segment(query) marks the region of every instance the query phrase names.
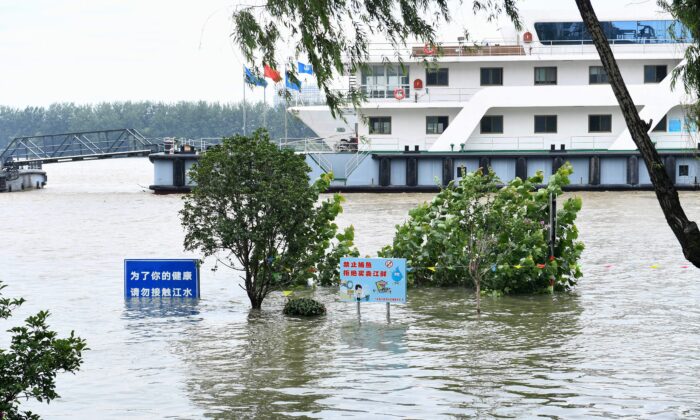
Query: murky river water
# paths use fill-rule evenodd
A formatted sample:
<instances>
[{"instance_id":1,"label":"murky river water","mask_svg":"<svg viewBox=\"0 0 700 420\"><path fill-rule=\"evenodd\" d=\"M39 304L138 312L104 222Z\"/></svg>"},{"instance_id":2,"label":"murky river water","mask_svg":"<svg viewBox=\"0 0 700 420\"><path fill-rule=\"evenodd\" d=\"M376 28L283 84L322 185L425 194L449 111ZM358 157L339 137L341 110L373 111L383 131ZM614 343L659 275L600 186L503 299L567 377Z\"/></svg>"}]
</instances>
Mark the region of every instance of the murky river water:
<instances>
[{"instance_id":1,"label":"murky river water","mask_svg":"<svg viewBox=\"0 0 700 420\"><path fill-rule=\"evenodd\" d=\"M123 298L123 258L192 258L182 251L182 233L177 214L182 202L180 196L155 196L145 188L151 180L152 165L144 158L48 165L49 183L45 190L0 195L0 275L7 285L6 295L26 297L28 301L12 323L42 308L51 310L50 324L64 334L73 329L90 343L83 367L76 375L62 374L57 382L61 399L47 405L29 405L46 418L277 418L286 416L379 418L506 417L598 418L700 418L700 272L686 265L651 193L582 193L584 205L578 224L587 247L582 260L584 275L576 292L568 295L484 299L482 319L475 319L472 295L462 290L409 290L409 304L392 307L392 324L387 324L383 305L363 305L363 323L358 326L354 305L337 302L332 291L317 294L329 307L329 315L319 320L287 319L280 314L283 300L278 294L267 300L262 313L252 313L234 273L202 271L202 300L193 305L152 301L126 305ZM395 223L402 221L410 207L431 197L426 194L372 195L350 195L340 224L354 223L360 251L369 255L390 241ZM682 194L689 215L700 220L700 193ZM7 345L9 322L0 323L0 344Z\"/></svg>"}]
</instances>

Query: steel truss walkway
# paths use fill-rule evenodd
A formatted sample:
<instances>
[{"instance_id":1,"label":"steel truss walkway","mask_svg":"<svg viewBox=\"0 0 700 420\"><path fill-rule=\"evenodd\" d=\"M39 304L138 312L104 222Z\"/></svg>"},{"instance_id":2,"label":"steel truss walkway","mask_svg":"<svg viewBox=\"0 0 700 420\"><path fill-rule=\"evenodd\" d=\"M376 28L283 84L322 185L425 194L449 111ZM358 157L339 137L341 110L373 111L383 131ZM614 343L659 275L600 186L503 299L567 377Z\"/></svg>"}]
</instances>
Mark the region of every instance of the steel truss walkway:
<instances>
[{"instance_id":1,"label":"steel truss walkway","mask_svg":"<svg viewBox=\"0 0 700 420\"><path fill-rule=\"evenodd\" d=\"M92 131L22 137L14 138L4 150L0 152L0 166L10 166L27 165L33 163L50 163L64 161L91 159L100 159L121 156L146 156L151 153L160 151L161 146L146 138L135 129L119 129L115 130Z\"/></svg>"}]
</instances>

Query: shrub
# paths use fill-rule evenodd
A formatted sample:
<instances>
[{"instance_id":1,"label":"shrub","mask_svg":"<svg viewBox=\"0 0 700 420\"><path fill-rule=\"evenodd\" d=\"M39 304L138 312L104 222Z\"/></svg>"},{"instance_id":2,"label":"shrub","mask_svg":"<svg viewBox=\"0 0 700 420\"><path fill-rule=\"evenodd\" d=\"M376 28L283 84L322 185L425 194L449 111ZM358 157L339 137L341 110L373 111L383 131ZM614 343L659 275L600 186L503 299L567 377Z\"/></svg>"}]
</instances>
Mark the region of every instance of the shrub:
<instances>
[{"instance_id":1,"label":"shrub","mask_svg":"<svg viewBox=\"0 0 700 420\"><path fill-rule=\"evenodd\" d=\"M283 312L285 315L298 316L308 316L306 317L324 315L326 312L326 308L322 303L310 298L292 298L288 299L284 307Z\"/></svg>"},{"instance_id":2,"label":"shrub","mask_svg":"<svg viewBox=\"0 0 700 420\"><path fill-rule=\"evenodd\" d=\"M72 331L68 337L62 338L47 325L48 311L42 311L25 319L25 324L7 330L11 334L9 348L0 348L0 419L27 419L38 420L39 416L29 411L21 412L20 402L32 399L48 403L60 396L55 392L57 374L61 372L76 373L83 362L82 352L87 350L86 342ZM12 316L12 311L23 304L25 300L21 298L17 299L3 297L1 292L6 286L0 282L0 320L6 320Z\"/></svg>"},{"instance_id":3,"label":"shrub","mask_svg":"<svg viewBox=\"0 0 700 420\"><path fill-rule=\"evenodd\" d=\"M419 206L409 213L409 219L397 228L393 243L382 250L379 256L405 258L413 269L409 276L409 283L433 286L470 286L480 280L482 291L498 293L534 293L547 290L553 277L555 290L569 290L582 274L577 263L583 249L574 223L582 201L577 197L567 199L557 212L556 240L553 259L549 258L548 227L549 212L548 203L550 194L557 196L562 195L562 187L568 184L572 168L568 163L553 175L545 188L537 188L544 180L541 172L525 180L517 178L504 187L498 188L498 180L493 172L482 173L478 171L471 173L444 189L430 202ZM473 278L478 269L479 279Z\"/></svg>"}]
</instances>

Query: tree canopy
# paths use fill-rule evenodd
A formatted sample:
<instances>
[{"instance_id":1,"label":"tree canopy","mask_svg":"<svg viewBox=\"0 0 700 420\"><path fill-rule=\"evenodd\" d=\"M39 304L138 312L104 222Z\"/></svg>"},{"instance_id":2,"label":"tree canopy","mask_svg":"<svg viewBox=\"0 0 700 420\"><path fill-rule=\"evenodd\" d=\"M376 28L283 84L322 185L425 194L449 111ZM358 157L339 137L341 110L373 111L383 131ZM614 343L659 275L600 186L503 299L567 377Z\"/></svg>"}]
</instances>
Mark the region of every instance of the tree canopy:
<instances>
[{"instance_id":1,"label":"tree canopy","mask_svg":"<svg viewBox=\"0 0 700 420\"><path fill-rule=\"evenodd\" d=\"M251 136L237 136L224 139L221 145L208 149L190 171L190 176L196 184L191 194L184 197L185 203L181 215L186 234L184 245L186 250L199 250L206 256L215 256L221 264L243 273L244 287L254 309L260 309L263 301L270 292L320 276L320 270L337 270L337 264L331 263L338 258L334 248L344 251L348 248L348 238L352 239L352 230L347 230L336 237L337 229L334 219L342 210L342 197L337 194L319 203L319 194L328 188L333 174L326 174L313 184L309 183L308 173L310 169L303 156L288 150L280 149L272 143L264 130L258 130Z\"/></svg>"},{"instance_id":2,"label":"tree canopy","mask_svg":"<svg viewBox=\"0 0 700 420\"><path fill-rule=\"evenodd\" d=\"M221 137L244 133L243 126L243 119L244 108L242 103L225 104L201 102L187 102L169 103L145 101L141 102L111 102L92 105L82 105L71 103L59 103L44 107L14 108L0 105L0 150L6 146L10 139L21 136L126 128L135 128L148 137L182 137L186 138ZM260 127L265 127L274 139L284 137L284 107L267 107L262 103L247 103L246 123L248 135ZM288 114L288 136L292 138L311 137L316 135L294 115Z\"/></svg>"}]
</instances>

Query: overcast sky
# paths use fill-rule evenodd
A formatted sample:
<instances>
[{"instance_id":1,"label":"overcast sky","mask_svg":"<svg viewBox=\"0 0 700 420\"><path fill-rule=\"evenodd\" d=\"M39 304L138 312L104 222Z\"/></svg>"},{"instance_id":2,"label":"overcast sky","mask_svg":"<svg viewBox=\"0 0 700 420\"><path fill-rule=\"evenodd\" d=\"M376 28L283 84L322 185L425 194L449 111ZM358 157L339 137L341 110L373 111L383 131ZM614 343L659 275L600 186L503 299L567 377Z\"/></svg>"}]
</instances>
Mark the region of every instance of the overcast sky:
<instances>
[{"instance_id":1,"label":"overcast sky","mask_svg":"<svg viewBox=\"0 0 700 420\"><path fill-rule=\"evenodd\" d=\"M56 102L95 103L102 101L151 100L170 102L182 100L200 100L226 102L242 100L242 63L240 54L233 45L230 36L232 30L231 15L236 1L224 0L170 1L166 0L0 0L0 104L19 107L47 105ZM552 6L575 11L574 0L526 0L520 2L522 9L546 7L551 10ZM593 3L633 8L656 3L652 0L606 0ZM459 23L471 22L473 34L479 35L479 24L475 22L465 6L455 12ZM261 98L262 88L247 96Z\"/></svg>"}]
</instances>

